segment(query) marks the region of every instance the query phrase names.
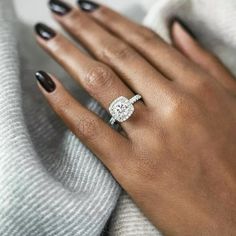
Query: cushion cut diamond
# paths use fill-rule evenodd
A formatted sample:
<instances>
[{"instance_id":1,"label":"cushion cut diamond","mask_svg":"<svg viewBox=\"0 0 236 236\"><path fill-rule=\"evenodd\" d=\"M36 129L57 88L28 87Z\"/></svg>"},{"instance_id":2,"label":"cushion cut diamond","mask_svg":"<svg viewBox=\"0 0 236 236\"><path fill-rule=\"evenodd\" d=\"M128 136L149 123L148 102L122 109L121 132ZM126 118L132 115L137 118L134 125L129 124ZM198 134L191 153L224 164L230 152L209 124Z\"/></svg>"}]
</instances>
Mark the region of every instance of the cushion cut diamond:
<instances>
[{"instance_id":1,"label":"cushion cut diamond","mask_svg":"<svg viewBox=\"0 0 236 236\"><path fill-rule=\"evenodd\" d=\"M123 122L127 120L133 113L134 112L134 108L133 104L129 101L130 100L126 98L122 96L114 100L110 106L109 110L111 115L119 122Z\"/></svg>"}]
</instances>

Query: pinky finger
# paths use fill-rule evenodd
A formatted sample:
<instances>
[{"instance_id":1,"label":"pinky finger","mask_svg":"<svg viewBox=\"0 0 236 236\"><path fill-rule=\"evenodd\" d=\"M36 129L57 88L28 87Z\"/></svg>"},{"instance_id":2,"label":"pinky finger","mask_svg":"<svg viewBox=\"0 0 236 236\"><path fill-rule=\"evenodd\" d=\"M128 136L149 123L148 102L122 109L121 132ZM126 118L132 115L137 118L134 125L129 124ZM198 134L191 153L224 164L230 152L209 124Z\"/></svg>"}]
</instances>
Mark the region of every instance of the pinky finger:
<instances>
[{"instance_id":1,"label":"pinky finger","mask_svg":"<svg viewBox=\"0 0 236 236\"><path fill-rule=\"evenodd\" d=\"M101 119L96 115L84 107L76 100L69 93L57 79L42 71L36 72L36 77L38 81L39 88L44 95L51 106L55 111L62 119L65 123L78 138L93 152L108 168L115 176L117 171L123 164L122 156L129 151L129 140L120 134L110 127Z\"/></svg>"},{"instance_id":2,"label":"pinky finger","mask_svg":"<svg viewBox=\"0 0 236 236\"><path fill-rule=\"evenodd\" d=\"M172 38L174 45L181 53L201 67L202 69L206 71L215 78L227 89L235 93L236 89L236 85L235 80L233 76L230 72L221 62L218 58L208 51L201 46L194 38L186 27L178 21L175 21L172 26Z\"/></svg>"}]
</instances>

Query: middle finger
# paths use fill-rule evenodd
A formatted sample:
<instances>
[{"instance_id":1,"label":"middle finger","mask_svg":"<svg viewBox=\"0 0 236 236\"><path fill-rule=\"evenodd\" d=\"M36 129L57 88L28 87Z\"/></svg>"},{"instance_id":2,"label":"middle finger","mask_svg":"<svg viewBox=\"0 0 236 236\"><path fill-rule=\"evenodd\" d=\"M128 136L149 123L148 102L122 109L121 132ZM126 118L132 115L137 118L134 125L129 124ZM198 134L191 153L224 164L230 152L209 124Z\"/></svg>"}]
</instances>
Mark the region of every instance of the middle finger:
<instances>
[{"instance_id":1,"label":"middle finger","mask_svg":"<svg viewBox=\"0 0 236 236\"><path fill-rule=\"evenodd\" d=\"M78 40L98 59L108 65L119 74L122 79L136 92L145 95L145 103L149 105L153 104L153 96L152 91L155 89L160 96L165 94L169 88L170 81L167 79L159 72L143 57L131 47L123 41L116 37L106 30L85 13L77 9L71 8L61 1L55 0L50 0L50 6L56 19L66 30ZM58 3L71 9L61 17L62 14L58 14Z\"/></svg>"}]
</instances>

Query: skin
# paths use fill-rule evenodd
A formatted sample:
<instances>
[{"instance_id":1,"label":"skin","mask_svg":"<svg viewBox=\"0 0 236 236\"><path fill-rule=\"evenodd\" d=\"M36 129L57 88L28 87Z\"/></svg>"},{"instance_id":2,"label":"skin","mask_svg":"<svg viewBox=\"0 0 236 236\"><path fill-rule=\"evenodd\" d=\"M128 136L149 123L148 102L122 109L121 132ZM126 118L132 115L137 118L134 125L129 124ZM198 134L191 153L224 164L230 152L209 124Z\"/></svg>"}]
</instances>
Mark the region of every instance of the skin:
<instances>
[{"instance_id":1,"label":"skin","mask_svg":"<svg viewBox=\"0 0 236 236\"><path fill-rule=\"evenodd\" d=\"M108 8L102 6L93 12L86 13L74 8L68 15L53 17L77 40L90 52L91 56L85 54L66 38L59 34L47 42L37 36L38 43L57 61L67 70L69 74L85 88L107 110L112 101L121 95L129 98L137 93L142 95L143 99L135 104L135 111L131 118L121 124L125 133L118 133L94 114L83 107L69 93L56 78L52 77L56 85L56 90L49 94L39 85L40 89L52 107L70 128L97 156L107 167L115 178L128 193L152 223L166 235L184 236L201 235L227 236L236 235L236 82L230 73L215 56L208 52L184 30L178 22L173 23L171 29L173 45L168 45L157 35L150 30L134 23Z\"/></svg>"}]
</instances>

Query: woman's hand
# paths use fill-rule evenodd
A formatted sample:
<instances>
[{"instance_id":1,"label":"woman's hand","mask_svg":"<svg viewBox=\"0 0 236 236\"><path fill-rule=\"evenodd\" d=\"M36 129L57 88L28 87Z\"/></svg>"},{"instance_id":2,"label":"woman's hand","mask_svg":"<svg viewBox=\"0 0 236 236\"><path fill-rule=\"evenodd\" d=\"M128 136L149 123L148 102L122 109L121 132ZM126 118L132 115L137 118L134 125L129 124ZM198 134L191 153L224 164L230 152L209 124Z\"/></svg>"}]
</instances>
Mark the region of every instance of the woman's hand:
<instances>
[{"instance_id":1,"label":"woman's hand","mask_svg":"<svg viewBox=\"0 0 236 236\"><path fill-rule=\"evenodd\" d=\"M149 29L134 23L107 8L88 1L79 1L80 9L74 9L59 1L54 0L49 3L56 20L87 49L95 59L83 53L65 37L42 24L36 25L37 41L51 56L63 66L73 78L79 82L104 108L108 109L111 102L119 96L130 98L136 94L142 94L143 100L134 104L135 111L131 118L121 124L124 131L121 135L94 114L83 107L70 95L56 78L43 72L38 72L37 76L41 90L53 108L77 136L96 154L151 221L166 235L221 235L236 235L236 83L233 77L217 58L207 52L176 22L172 25L171 33L175 47L169 45Z\"/></svg>"}]
</instances>

